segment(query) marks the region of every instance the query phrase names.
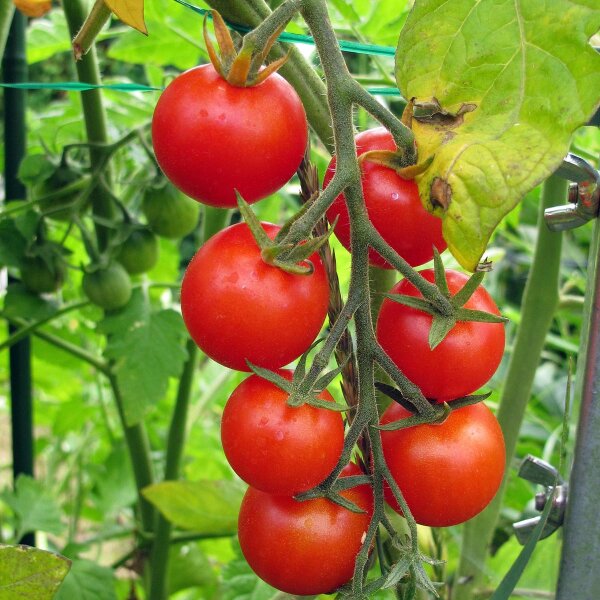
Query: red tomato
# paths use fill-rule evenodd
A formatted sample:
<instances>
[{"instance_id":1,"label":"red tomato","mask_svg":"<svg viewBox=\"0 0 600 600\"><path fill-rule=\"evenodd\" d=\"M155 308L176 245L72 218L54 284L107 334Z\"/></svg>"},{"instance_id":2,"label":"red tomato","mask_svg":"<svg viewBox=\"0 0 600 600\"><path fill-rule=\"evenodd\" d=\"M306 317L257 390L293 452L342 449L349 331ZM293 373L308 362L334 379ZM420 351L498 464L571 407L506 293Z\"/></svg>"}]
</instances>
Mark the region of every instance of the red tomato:
<instances>
[{"instance_id":1,"label":"red tomato","mask_svg":"<svg viewBox=\"0 0 600 600\"><path fill-rule=\"evenodd\" d=\"M335 467L341 455L344 441L344 428L342 416L339 412L313 407L307 404L297 407L287 406L288 394L272 383L253 374L238 386L229 399L224 409L221 426L221 438L225 454L231 466L244 481L255 488L268 493L291 495L310 489L325 479ZM325 389L318 397L324 400L333 401L331 394ZM292 379L292 371L278 372L288 380Z\"/></svg>"},{"instance_id":2,"label":"red tomato","mask_svg":"<svg viewBox=\"0 0 600 600\"><path fill-rule=\"evenodd\" d=\"M291 362L305 352L319 333L327 312L329 289L326 273L318 255L314 253L310 259L314 266L312 275L294 275L263 262L259 248L246 224L240 223L220 231L201 247L188 266L182 282L181 299L183 317L190 335L201 349L214 360L232 369L249 371L246 360L264 368L277 369ZM262 223L269 237L274 237L279 229L277 225Z\"/></svg>"},{"instance_id":3,"label":"red tomato","mask_svg":"<svg viewBox=\"0 0 600 600\"><path fill-rule=\"evenodd\" d=\"M449 401L475 392L492 377L502 358L505 342L505 331L502 323L458 322L444 339L434 350L430 350L428 338L433 316L418 310L407 307L386 298L382 304L377 323L377 338L384 350L409 379L420 387L425 397L442 401ZM484 288L480 285L464 307L499 315L497 306ZM468 275L447 269L446 277L451 294L458 292L468 280ZM422 297L415 287L404 279L391 289L390 293ZM434 270L425 270L420 273L429 282L434 282Z\"/></svg>"},{"instance_id":4,"label":"red tomato","mask_svg":"<svg viewBox=\"0 0 600 600\"><path fill-rule=\"evenodd\" d=\"M432 259L434 245L441 253L447 246L442 235L442 220L427 212L421 202L415 180L404 180L390 168L367 161L362 163L362 183L365 205L372 224L390 246L412 266L418 266ZM397 148L390 132L382 127L359 133L355 138L358 156L368 151L375 150L396 150ZM327 216L330 222L340 216L334 231L336 236L346 249L350 250L350 223L344 195L339 195L327 211ZM375 250L369 249L369 260L372 265L384 268L392 268ZM336 161L335 157L331 160L325 175L323 187L327 187L335 172Z\"/></svg>"},{"instance_id":5,"label":"red tomato","mask_svg":"<svg viewBox=\"0 0 600 600\"><path fill-rule=\"evenodd\" d=\"M278 190L293 176L303 157L307 142L307 121L301 101L294 89L278 74L271 75L261 84L251 87L235 87L220 77L212 65L207 64L186 71L171 82L160 97L154 112L152 124L152 138L157 161L168 178L185 194L203 203L218 207L237 207L235 188L249 204L261 199Z\"/></svg>"},{"instance_id":6,"label":"red tomato","mask_svg":"<svg viewBox=\"0 0 600 600\"><path fill-rule=\"evenodd\" d=\"M299 502L292 497L271 495L249 487L242 502L239 517L239 540L244 556L253 570L265 581L279 590L295 595L314 595L331 592L352 579L355 560L360 549L373 512L373 494L370 486L365 484L342 492L343 496L350 500L366 512L354 513L326 499L321 498ZM352 475L361 473L356 465L350 465L342 474Z\"/></svg>"},{"instance_id":7,"label":"red tomato","mask_svg":"<svg viewBox=\"0 0 600 600\"><path fill-rule=\"evenodd\" d=\"M503 477L505 466L505 447L501 428L492 413L484 404L480 403L452 411L442 424L420 425L401 430L380 432L385 459L393 477L400 489L416 522L423 525L438 527L456 525L473 517L486 507L496 494ZM408 417L411 413L394 402L382 415L381 423L385 424ZM390 489L386 484L385 494L387 502L398 512L402 513Z\"/></svg>"}]
</instances>

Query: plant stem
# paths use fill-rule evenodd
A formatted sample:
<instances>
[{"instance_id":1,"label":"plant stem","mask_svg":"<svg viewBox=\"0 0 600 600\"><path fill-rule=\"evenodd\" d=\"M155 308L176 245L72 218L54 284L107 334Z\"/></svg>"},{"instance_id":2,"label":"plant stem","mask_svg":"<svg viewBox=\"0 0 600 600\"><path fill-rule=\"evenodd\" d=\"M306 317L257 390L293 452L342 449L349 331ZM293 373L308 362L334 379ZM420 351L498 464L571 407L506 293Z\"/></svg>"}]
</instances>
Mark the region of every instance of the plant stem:
<instances>
[{"instance_id":1,"label":"plant stem","mask_svg":"<svg viewBox=\"0 0 600 600\"><path fill-rule=\"evenodd\" d=\"M11 336L0 344L0 352L6 348L10 347L32 333L41 326L65 314L74 310L77 310L85 306L89 305L89 301L80 301L66 306L46 317L30 323L13 332Z\"/></svg>"},{"instance_id":2,"label":"plant stem","mask_svg":"<svg viewBox=\"0 0 600 600\"><path fill-rule=\"evenodd\" d=\"M142 489L152 484L154 480L153 470L150 458L150 447L145 427L141 423L133 426L127 426L125 419L121 392L116 378L112 373L108 378L113 394L129 451L138 493L138 502L143 530L150 533L154 530L155 512L153 507L141 494Z\"/></svg>"},{"instance_id":3,"label":"plant stem","mask_svg":"<svg viewBox=\"0 0 600 600\"><path fill-rule=\"evenodd\" d=\"M198 355L196 343L189 339L186 346L188 357L180 379L175 406L171 419L168 435L164 481L177 480L179 475L180 465L185 439L186 426L194 373L196 369ZM149 566L150 572L150 590L148 596L148 600L163 600L166 596L166 576L168 567L172 525L165 517L159 514L157 520L150 558Z\"/></svg>"},{"instance_id":4,"label":"plant stem","mask_svg":"<svg viewBox=\"0 0 600 600\"><path fill-rule=\"evenodd\" d=\"M108 140L105 111L102 101L101 91L97 89L81 91L81 96L87 139L89 143L107 144ZM101 82L95 50L93 47L81 60L76 63L76 67L79 81L83 83L100 84ZM81 0L64 0L63 6L71 36L74 37L81 27L86 17L86 7ZM114 207L110 198L98 185L90 193L93 210L93 214L110 220L114 215ZM90 146L90 162L93 171L104 166L103 149ZM108 246L110 230L96 223L96 234L98 238L98 245L101 252Z\"/></svg>"},{"instance_id":5,"label":"plant stem","mask_svg":"<svg viewBox=\"0 0 600 600\"><path fill-rule=\"evenodd\" d=\"M564 203L566 195L566 181L552 175L544 184L538 215L538 236L532 265L526 285L521 306L521 319L502 392L497 416L505 437L507 464L509 466L514 455L519 432L546 337L558 303L559 293L559 276L562 235L549 231L545 224L543 214L545 208ZM482 584L484 577L485 559L498 518L509 473L507 468L500 490L490 505L479 515L464 526L463 543L456 582L466 582L456 585L453 596L454 600L471 600L476 588Z\"/></svg>"}]
</instances>

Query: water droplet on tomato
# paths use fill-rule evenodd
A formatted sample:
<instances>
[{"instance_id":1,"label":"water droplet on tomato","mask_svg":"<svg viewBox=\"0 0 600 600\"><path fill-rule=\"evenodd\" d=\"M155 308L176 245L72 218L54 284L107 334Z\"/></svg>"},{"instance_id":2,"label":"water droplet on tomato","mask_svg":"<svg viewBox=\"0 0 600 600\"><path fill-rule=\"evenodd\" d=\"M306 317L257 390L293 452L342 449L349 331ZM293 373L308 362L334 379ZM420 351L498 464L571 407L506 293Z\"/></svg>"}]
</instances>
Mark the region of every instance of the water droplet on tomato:
<instances>
[{"instance_id":1,"label":"water droplet on tomato","mask_svg":"<svg viewBox=\"0 0 600 600\"><path fill-rule=\"evenodd\" d=\"M399 194L397 192L393 192L391 195L392 200L398 200L399 198Z\"/></svg>"}]
</instances>

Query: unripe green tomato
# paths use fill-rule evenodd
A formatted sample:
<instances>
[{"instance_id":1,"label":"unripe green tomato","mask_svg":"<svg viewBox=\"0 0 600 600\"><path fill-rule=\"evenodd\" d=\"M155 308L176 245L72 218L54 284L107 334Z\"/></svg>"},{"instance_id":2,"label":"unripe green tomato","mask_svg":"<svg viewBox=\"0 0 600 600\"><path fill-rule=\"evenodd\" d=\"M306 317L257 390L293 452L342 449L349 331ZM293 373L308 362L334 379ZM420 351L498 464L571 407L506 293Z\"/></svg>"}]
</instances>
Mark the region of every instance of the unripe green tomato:
<instances>
[{"instance_id":1,"label":"unripe green tomato","mask_svg":"<svg viewBox=\"0 0 600 600\"><path fill-rule=\"evenodd\" d=\"M39 206L43 213L49 218L59 221L70 221L78 209L76 202L80 193L76 191L63 195L44 199L39 202ZM75 182L78 178L77 174L71 171L64 169L58 169L55 173L48 178L34 185L32 189L33 199L42 198L51 194L59 192L68 185Z\"/></svg>"},{"instance_id":2,"label":"unripe green tomato","mask_svg":"<svg viewBox=\"0 0 600 600\"><path fill-rule=\"evenodd\" d=\"M128 303L132 293L131 281L129 275L123 266L119 263L113 263L107 267L99 269L90 273L85 273L82 284L84 293L92 303L106 310L111 310L119 308Z\"/></svg>"},{"instance_id":3,"label":"unripe green tomato","mask_svg":"<svg viewBox=\"0 0 600 600\"><path fill-rule=\"evenodd\" d=\"M37 294L54 292L60 288L64 282L66 274L66 267L64 262L61 257L57 255L50 258L50 265L42 258L38 256L30 257L24 257L21 262L20 270L22 282L28 290Z\"/></svg>"},{"instance_id":4,"label":"unripe green tomato","mask_svg":"<svg viewBox=\"0 0 600 600\"><path fill-rule=\"evenodd\" d=\"M169 183L161 187L148 188L144 193L142 204L142 210L152 231L160 236L173 239L180 238L192 232L198 223L200 205L195 201L180 192L171 184Z\"/></svg>"},{"instance_id":5,"label":"unripe green tomato","mask_svg":"<svg viewBox=\"0 0 600 600\"><path fill-rule=\"evenodd\" d=\"M158 239L149 229L135 229L129 236L122 245L116 258L120 264L122 264L127 272L131 275L135 275L147 272L158 262L159 250Z\"/></svg>"}]
</instances>

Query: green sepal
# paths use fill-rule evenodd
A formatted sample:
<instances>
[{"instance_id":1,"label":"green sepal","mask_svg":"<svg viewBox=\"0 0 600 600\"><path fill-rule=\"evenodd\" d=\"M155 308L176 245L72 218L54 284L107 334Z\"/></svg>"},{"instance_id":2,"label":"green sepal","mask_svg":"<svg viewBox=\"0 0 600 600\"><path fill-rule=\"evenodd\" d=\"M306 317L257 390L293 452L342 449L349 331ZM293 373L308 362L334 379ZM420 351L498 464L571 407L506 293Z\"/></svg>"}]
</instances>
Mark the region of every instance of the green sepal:
<instances>
[{"instance_id":1,"label":"green sepal","mask_svg":"<svg viewBox=\"0 0 600 600\"><path fill-rule=\"evenodd\" d=\"M492 392L487 392L482 394L475 394L462 397L452 400L449 404L452 411L457 410L464 407L473 405L483 401L487 399L491 396Z\"/></svg>"},{"instance_id":2,"label":"green sepal","mask_svg":"<svg viewBox=\"0 0 600 600\"><path fill-rule=\"evenodd\" d=\"M248 366L254 374L270 382L287 393L291 394L293 385L292 382L286 379L277 373L253 364L250 361L246 360Z\"/></svg>"},{"instance_id":3,"label":"green sepal","mask_svg":"<svg viewBox=\"0 0 600 600\"><path fill-rule=\"evenodd\" d=\"M337 412L345 412L351 410L353 407L337 404L339 403L323 400L315 397L311 397L304 402L305 403L316 408L320 408Z\"/></svg>"},{"instance_id":4,"label":"green sepal","mask_svg":"<svg viewBox=\"0 0 600 600\"><path fill-rule=\"evenodd\" d=\"M340 492L346 490L356 487L360 485L368 484L372 484L372 478L365 474L355 475L344 477L339 477L333 485L332 490L336 492Z\"/></svg>"},{"instance_id":5,"label":"green sepal","mask_svg":"<svg viewBox=\"0 0 600 600\"><path fill-rule=\"evenodd\" d=\"M353 502L345 498L337 493L328 493L325 497L332 502L341 506L354 513L361 514L365 514L365 511L358 506Z\"/></svg>"},{"instance_id":6,"label":"green sepal","mask_svg":"<svg viewBox=\"0 0 600 600\"><path fill-rule=\"evenodd\" d=\"M509 322L507 318L480 310L463 308L458 308L456 314L456 321L467 321L491 323L504 323Z\"/></svg>"},{"instance_id":7,"label":"green sepal","mask_svg":"<svg viewBox=\"0 0 600 600\"><path fill-rule=\"evenodd\" d=\"M286 221L278 232L274 239L275 243L281 242L285 237L289 231L291 227L299 218L303 216L308 209L311 203L305 203L301 205L298 211L295 212L293 216Z\"/></svg>"},{"instance_id":8,"label":"green sepal","mask_svg":"<svg viewBox=\"0 0 600 600\"><path fill-rule=\"evenodd\" d=\"M311 345L301 356L298 362L294 372L294 381L299 381L303 379L306 373L306 365L309 353L321 343L326 339L324 338L317 338Z\"/></svg>"},{"instance_id":9,"label":"green sepal","mask_svg":"<svg viewBox=\"0 0 600 600\"><path fill-rule=\"evenodd\" d=\"M484 276L484 272L479 271L475 273L471 276L467 282L455 295L452 299L455 306L459 307L464 305L475 292L477 288L483 280Z\"/></svg>"},{"instance_id":10,"label":"green sepal","mask_svg":"<svg viewBox=\"0 0 600 600\"><path fill-rule=\"evenodd\" d=\"M401 294L397 294L383 293L382 295L388 299L411 308L425 312L433 316L437 313L432 304L427 299Z\"/></svg>"},{"instance_id":11,"label":"green sepal","mask_svg":"<svg viewBox=\"0 0 600 600\"><path fill-rule=\"evenodd\" d=\"M374 385L376 389L413 414L418 414L416 407L411 403L409 399L405 397L399 389L384 382L376 381Z\"/></svg>"},{"instance_id":12,"label":"green sepal","mask_svg":"<svg viewBox=\"0 0 600 600\"><path fill-rule=\"evenodd\" d=\"M398 560L390 569L384 582L382 588L384 589L396 586L409 572L412 560L409 555L405 555Z\"/></svg>"},{"instance_id":13,"label":"green sepal","mask_svg":"<svg viewBox=\"0 0 600 600\"><path fill-rule=\"evenodd\" d=\"M440 344L456 324L458 315L444 316L436 314L433 317L428 339L430 348L432 351Z\"/></svg>"},{"instance_id":14,"label":"green sepal","mask_svg":"<svg viewBox=\"0 0 600 600\"><path fill-rule=\"evenodd\" d=\"M437 286L440 291L445 297L450 298L450 293L447 282L446 278L444 265L439 252L437 248L434 245L433 250L434 254L433 258L434 264L434 276L435 282Z\"/></svg>"},{"instance_id":15,"label":"green sepal","mask_svg":"<svg viewBox=\"0 0 600 600\"><path fill-rule=\"evenodd\" d=\"M267 248L274 246L274 242L270 239L261 224L258 218L247 203L236 189L235 191L238 206L243 219L250 230L259 247L262 251Z\"/></svg>"},{"instance_id":16,"label":"green sepal","mask_svg":"<svg viewBox=\"0 0 600 600\"><path fill-rule=\"evenodd\" d=\"M319 392L327 388L330 383L335 379L335 377L341 373L346 365L350 357L348 355L343 362L337 367L321 376L314 384L313 389Z\"/></svg>"}]
</instances>

